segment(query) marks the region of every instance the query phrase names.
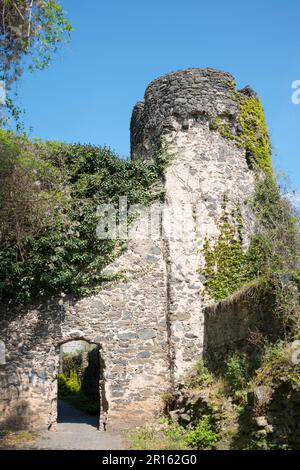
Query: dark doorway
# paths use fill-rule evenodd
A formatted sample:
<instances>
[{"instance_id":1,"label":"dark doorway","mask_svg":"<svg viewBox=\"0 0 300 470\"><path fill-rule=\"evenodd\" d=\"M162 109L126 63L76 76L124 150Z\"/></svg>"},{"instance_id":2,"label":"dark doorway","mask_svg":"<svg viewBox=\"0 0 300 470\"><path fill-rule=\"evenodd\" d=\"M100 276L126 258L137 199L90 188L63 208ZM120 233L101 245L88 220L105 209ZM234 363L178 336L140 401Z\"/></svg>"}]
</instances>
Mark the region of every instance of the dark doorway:
<instances>
[{"instance_id":1,"label":"dark doorway","mask_svg":"<svg viewBox=\"0 0 300 470\"><path fill-rule=\"evenodd\" d=\"M99 428L100 410L100 359L99 346L95 344L82 340L74 340L60 345L60 354L58 382L57 424L67 430L69 426L76 424L81 425L91 426Z\"/></svg>"}]
</instances>

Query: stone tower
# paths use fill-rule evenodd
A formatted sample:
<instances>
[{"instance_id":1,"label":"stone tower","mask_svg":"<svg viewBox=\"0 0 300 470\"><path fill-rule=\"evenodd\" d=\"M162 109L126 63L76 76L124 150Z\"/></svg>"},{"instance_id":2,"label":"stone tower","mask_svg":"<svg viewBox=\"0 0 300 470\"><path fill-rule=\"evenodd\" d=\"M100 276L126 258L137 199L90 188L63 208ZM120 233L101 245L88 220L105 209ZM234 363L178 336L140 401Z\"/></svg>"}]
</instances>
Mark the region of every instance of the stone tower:
<instances>
[{"instance_id":1,"label":"stone tower","mask_svg":"<svg viewBox=\"0 0 300 470\"><path fill-rule=\"evenodd\" d=\"M145 164L161 152L166 152L170 160L161 182L165 192L165 200L157 218L159 236L155 238L140 237L129 240L126 251L106 269L111 273L125 271L126 277L106 285L95 295L77 300L70 298L53 299L11 312L10 306L1 306L0 327L0 341L4 341L6 356L0 365L0 424L14 423L21 428L55 429L57 416L57 381L60 345L72 340L83 340L97 345L100 351L101 379L99 384L100 400L100 429L119 428L151 421L161 406L160 395L171 388L203 353L204 319L203 310L212 299L200 295L204 281L198 271L204 262L202 246L206 237L215 237L218 233L218 222L226 194L228 210L241 206L244 221L245 245L252 226L245 201L253 193L255 180L253 160L262 158L264 148L256 153L256 143L264 138L254 113L248 108L257 104L256 94L249 88L236 92L233 78L230 74L210 69L190 69L169 74L154 81L147 88L144 100L134 107L131 123L131 159L141 159ZM251 143L244 125L245 117L250 120ZM142 218L134 224L137 231L144 225Z\"/></svg>"},{"instance_id":2,"label":"stone tower","mask_svg":"<svg viewBox=\"0 0 300 470\"><path fill-rule=\"evenodd\" d=\"M254 190L254 173L249 162L246 146L236 144L233 137L238 134L240 113L239 96L246 100L257 97L249 87L237 93L232 75L212 69L189 69L166 75L153 81L146 90L144 100L137 103L133 111L131 123L131 158L146 161L154 157L163 143L171 161L165 175L166 207L171 210L173 218L172 231L169 230L170 218L162 216L162 228L167 256L168 274L168 309L170 345L173 364L174 380L178 379L203 352L203 309L207 303L201 299L200 292L203 287L199 270L204 261L200 250L206 237L215 237L218 233L217 223L221 213L225 193L229 210L241 205L244 219L245 239L251 230L251 224L245 203ZM224 127L231 133L232 139L224 136Z\"/></svg>"}]
</instances>

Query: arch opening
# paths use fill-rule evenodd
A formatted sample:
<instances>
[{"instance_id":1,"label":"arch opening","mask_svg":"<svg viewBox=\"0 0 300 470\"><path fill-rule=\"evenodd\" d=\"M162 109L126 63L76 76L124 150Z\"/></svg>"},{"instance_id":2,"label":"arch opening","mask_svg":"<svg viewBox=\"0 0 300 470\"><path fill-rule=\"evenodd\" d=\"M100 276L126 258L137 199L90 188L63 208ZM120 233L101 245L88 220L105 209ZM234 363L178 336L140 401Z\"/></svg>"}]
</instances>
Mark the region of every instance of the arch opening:
<instances>
[{"instance_id":1,"label":"arch opening","mask_svg":"<svg viewBox=\"0 0 300 470\"><path fill-rule=\"evenodd\" d=\"M76 339L65 342L59 346L59 366L57 378L57 428L63 431L67 431L75 426L79 428L84 427L100 429L100 424L103 420L102 411L103 367L101 367L100 348L98 344L87 341L83 339Z\"/></svg>"}]
</instances>

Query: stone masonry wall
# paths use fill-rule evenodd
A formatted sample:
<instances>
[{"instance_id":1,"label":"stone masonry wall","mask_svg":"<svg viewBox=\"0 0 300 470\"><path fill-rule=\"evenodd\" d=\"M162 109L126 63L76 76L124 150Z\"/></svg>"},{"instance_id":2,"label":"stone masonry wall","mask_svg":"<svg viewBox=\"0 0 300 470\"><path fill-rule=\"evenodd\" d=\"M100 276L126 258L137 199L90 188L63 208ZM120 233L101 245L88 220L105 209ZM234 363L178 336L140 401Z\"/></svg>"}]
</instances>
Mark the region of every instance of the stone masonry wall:
<instances>
[{"instance_id":1,"label":"stone masonry wall","mask_svg":"<svg viewBox=\"0 0 300 470\"><path fill-rule=\"evenodd\" d=\"M130 244L126 253L111 269L127 269L127 281L108 286L98 295L77 301L63 298L26 310L12 311L8 308L1 307L1 338L6 344L6 365L0 366L0 418L3 426L10 427L55 429L56 419L57 386L56 379L59 363L59 345L70 340L84 340L98 344L100 348L100 362L102 371L100 429L122 428L151 420L160 409L160 394L169 387L169 368L168 345L166 322L166 304L165 267L160 244L146 243Z\"/></svg>"},{"instance_id":2,"label":"stone masonry wall","mask_svg":"<svg viewBox=\"0 0 300 470\"><path fill-rule=\"evenodd\" d=\"M218 236L218 221L220 217L223 199L227 195L229 211L241 205L244 220L245 242L252 229L251 217L246 203L254 189L254 173L248 168L245 150L240 148L211 129L211 121L218 116L229 120L233 128L238 126L238 117L239 109L232 92L234 79L230 74L209 69L191 69L170 74L153 81L146 90L144 102L139 102L134 109L131 124L132 159L148 160L154 156L162 142L172 162L165 173L166 205L162 220L163 234L168 253L168 312L170 323L170 345L173 362L173 379L177 381L203 353L204 321L203 308L211 303L211 299L201 300L200 292L204 289L198 269L205 264L201 249L206 237Z\"/></svg>"},{"instance_id":3,"label":"stone masonry wall","mask_svg":"<svg viewBox=\"0 0 300 470\"><path fill-rule=\"evenodd\" d=\"M237 125L238 107L232 96L233 77L229 74L209 69L191 69L170 74L152 82L146 90L145 101L138 103L134 109L131 124L132 159L150 160L159 149L162 139L171 160L164 177L165 201L159 220L159 239L149 239L144 235L129 242L127 250L108 270L113 273L121 269L126 272L126 281L105 286L98 295L75 301L65 297L26 309L13 311L8 307L2 307L0 319L0 340L5 341L7 365L0 365L0 423L25 427L56 428L57 377L60 345L69 340L85 340L99 345L102 370L100 428L119 428L151 421L160 409L160 394L170 388L204 352L204 308L211 303L211 299L202 300L200 294L203 287L198 270L204 261L201 249L206 236L217 235L223 197L227 194L229 211L241 203L246 235L251 232L251 219L246 203L254 188L254 177L246 162L246 152L211 128L211 119L221 116L231 122L233 130ZM136 223L137 232L143 227L144 219Z\"/></svg>"},{"instance_id":4,"label":"stone masonry wall","mask_svg":"<svg viewBox=\"0 0 300 470\"><path fill-rule=\"evenodd\" d=\"M293 306L299 304L299 287L288 274L268 280L268 289L264 284L246 287L230 297L214 305L207 307L204 311L204 354L210 366L217 369L223 367L230 354L242 352L257 355L260 350L255 340L267 339L272 342L287 338L294 325L287 320L284 309L275 309L279 304L282 293L287 297ZM273 284L274 280L280 285L281 290L279 294Z\"/></svg>"}]
</instances>

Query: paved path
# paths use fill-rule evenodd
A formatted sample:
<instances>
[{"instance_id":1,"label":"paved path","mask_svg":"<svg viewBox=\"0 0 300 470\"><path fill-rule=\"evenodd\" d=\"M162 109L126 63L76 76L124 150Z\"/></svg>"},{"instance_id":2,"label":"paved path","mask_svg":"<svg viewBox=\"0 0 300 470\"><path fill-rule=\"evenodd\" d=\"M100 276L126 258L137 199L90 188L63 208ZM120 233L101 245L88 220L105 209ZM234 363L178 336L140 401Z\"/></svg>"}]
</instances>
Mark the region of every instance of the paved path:
<instances>
[{"instance_id":1,"label":"paved path","mask_svg":"<svg viewBox=\"0 0 300 470\"><path fill-rule=\"evenodd\" d=\"M57 432L52 431L46 432L40 435L31 448L37 449L58 450L121 450L126 448L123 438L119 434L107 432L99 432L97 428L98 417L88 415L76 409L70 405L59 400L58 403L58 417Z\"/></svg>"}]
</instances>

